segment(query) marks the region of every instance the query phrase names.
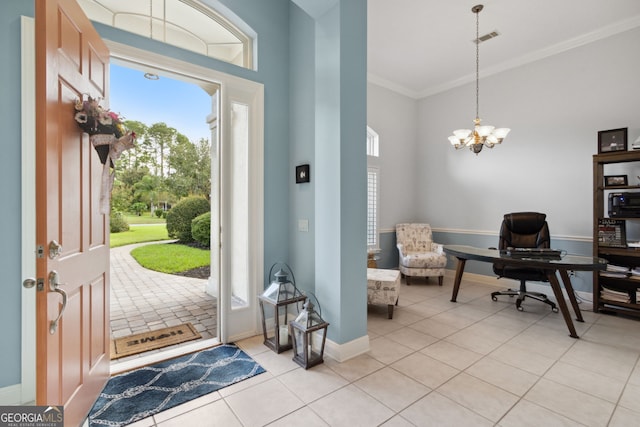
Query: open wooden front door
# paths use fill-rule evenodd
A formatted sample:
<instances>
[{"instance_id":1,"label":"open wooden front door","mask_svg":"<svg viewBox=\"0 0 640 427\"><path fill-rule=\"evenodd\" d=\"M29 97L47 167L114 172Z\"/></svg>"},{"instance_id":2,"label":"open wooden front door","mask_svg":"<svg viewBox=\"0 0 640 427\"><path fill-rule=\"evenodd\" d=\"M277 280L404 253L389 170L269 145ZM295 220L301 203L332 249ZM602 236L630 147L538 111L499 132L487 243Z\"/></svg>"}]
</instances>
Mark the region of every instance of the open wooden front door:
<instances>
[{"instance_id":1,"label":"open wooden front door","mask_svg":"<svg viewBox=\"0 0 640 427\"><path fill-rule=\"evenodd\" d=\"M107 98L109 52L88 19L74 0L36 0L36 229L38 290L37 295L37 321L36 404L41 405L64 405L65 425L76 426L82 423L109 376L109 217L100 213L99 204L102 166L87 137L74 122L74 102L86 93L95 98ZM56 280L62 292L53 288ZM56 328L52 324L62 314ZM100 103L108 108L106 99Z\"/></svg>"}]
</instances>

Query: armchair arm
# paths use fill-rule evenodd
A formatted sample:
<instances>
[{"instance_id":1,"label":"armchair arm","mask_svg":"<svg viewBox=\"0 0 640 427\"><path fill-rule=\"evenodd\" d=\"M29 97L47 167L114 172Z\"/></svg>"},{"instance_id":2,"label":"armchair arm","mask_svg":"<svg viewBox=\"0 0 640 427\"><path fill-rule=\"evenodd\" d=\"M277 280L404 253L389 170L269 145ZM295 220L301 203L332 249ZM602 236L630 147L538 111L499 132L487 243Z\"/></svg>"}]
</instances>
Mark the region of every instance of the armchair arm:
<instances>
[{"instance_id":1,"label":"armchair arm","mask_svg":"<svg viewBox=\"0 0 640 427\"><path fill-rule=\"evenodd\" d=\"M399 253L399 256L402 258L404 255L404 245L401 243L397 243L396 245L398 249Z\"/></svg>"},{"instance_id":2,"label":"armchair arm","mask_svg":"<svg viewBox=\"0 0 640 427\"><path fill-rule=\"evenodd\" d=\"M431 251L441 255L443 254L443 246L444 245L433 242L432 241L431 247Z\"/></svg>"}]
</instances>

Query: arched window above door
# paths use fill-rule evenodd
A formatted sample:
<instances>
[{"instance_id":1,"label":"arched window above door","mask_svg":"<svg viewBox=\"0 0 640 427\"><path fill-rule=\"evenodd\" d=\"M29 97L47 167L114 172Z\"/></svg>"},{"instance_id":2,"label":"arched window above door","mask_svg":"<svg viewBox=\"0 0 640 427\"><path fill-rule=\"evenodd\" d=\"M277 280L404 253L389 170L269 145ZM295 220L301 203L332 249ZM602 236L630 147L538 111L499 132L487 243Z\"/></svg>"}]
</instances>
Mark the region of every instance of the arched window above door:
<instances>
[{"instance_id":1,"label":"arched window above door","mask_svg":"<svg viewBox=\"0 0 640 427\"><path fill-rule=\"evenodd\" d=\"M137 0L133 1L111 0L77 0L87 16L93 21L107 25L227 62L246 68L254 69L253 52L253 36L248 34L218 12L198 0Z\"/></svg>"}]
</instances>

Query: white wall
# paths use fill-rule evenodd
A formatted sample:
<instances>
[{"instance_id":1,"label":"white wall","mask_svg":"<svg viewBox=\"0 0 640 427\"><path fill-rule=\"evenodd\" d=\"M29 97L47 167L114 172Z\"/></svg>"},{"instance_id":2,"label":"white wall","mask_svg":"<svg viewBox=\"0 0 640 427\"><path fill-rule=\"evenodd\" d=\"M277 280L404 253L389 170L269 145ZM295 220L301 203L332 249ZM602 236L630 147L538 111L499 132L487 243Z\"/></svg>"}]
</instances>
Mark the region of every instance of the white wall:
<instances>
[{"instance_id":1,"label":"white wall","mask_svg":"<svg viewBox=\"0 0 640 427\"><path fill-rule=\"evenodd\" d=\"M418 140L418 101L379 86L369 83L367 87L367 123L379 136L380 150L380 157L377 163L380 169L380 193L381 203L379 215L379 229L384 230L395 229L395 224L404 221L414 221L423 220L418 209L418 195L421 191L421 187L416 180L422 162L416 156Z\"/></svg>"},{"instance_id":2,"label":"white wall","mask_svg":"<svg viewBox=\"0 0 640 427\"><path fill-rule=\"evenodd\" d=\"M417 166L413 172L417 185L418 209L421 217L428 218L434 228L497 232L503 214L510 211L535 210L547 213L552 235L591 238L592 206L592 155L597 152L597 130L629 127L629 146L640 134L640 29L636 29L529 64L485 78L480 80L480 116L485 124L511 128L512 132L502 145L490 150L486 148L477 156L467 150L455 151L446 139L454 128L471 127L475 114L474 83L426 98L419 102ZM383 205L388 202L383 194ZM403 169L401 161L397 167Z\"/></svg>"}]
</instances>

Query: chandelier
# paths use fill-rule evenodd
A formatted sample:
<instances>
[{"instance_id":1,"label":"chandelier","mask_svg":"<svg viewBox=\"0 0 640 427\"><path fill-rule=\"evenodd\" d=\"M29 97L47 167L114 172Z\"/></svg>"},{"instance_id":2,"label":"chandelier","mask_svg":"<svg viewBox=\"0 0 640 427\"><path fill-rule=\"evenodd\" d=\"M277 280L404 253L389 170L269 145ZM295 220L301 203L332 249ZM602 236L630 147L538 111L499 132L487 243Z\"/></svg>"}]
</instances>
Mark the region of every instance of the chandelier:
<instances>
[{"instance_id":1,"label":"chandelier","mask_svg":"<svg viewBox=\"0 0 640 427\"><path fill-rule=\"evenodd\" d=\"M467 147L477 155L481 151L483 147L493 148L496 144L500 144L510 131L510 128L494 128L494 126L485 125L481 125L481 120L479 117L479 46L480 42L479 37L479 12L483 10L484 5L476 5L471 10L476 16L476 37L475 41L476 45L476 117L474 120L474 130L464 129L460 129L453 131L453 135L448 138L451 144L457 149Z\"/></svg>"}]
</instances>

